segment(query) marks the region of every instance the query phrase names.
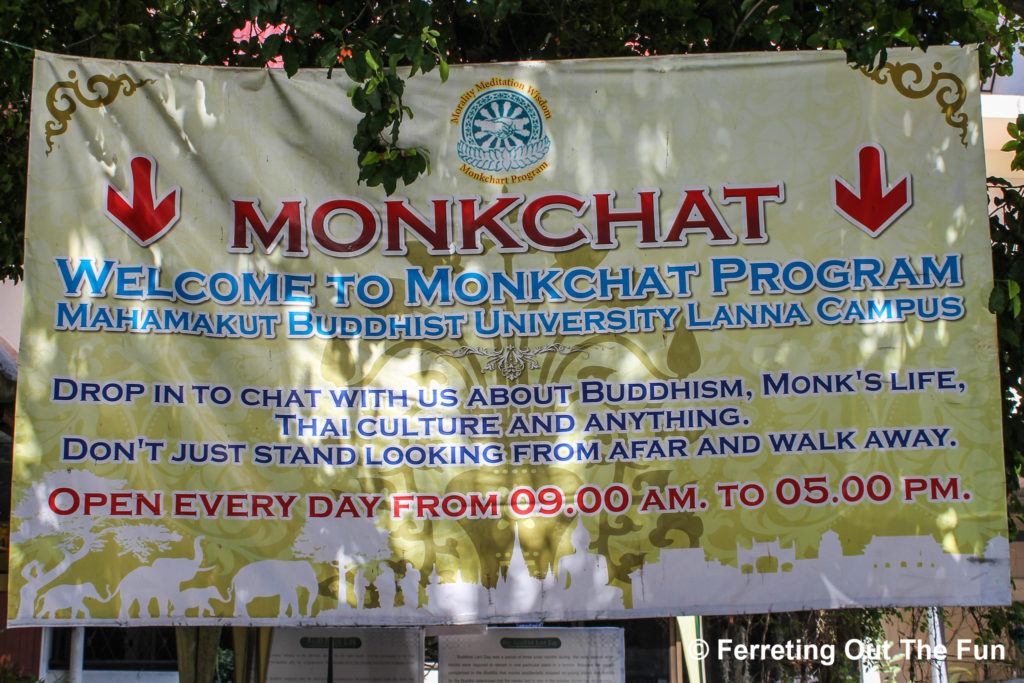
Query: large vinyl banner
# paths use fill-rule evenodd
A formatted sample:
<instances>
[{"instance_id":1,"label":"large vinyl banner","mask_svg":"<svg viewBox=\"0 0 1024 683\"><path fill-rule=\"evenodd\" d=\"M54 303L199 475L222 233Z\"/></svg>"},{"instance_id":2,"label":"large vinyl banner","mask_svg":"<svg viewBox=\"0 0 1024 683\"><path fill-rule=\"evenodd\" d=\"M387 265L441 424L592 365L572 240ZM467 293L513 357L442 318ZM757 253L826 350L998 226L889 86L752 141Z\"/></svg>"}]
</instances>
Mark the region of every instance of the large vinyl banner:
<instances>
[{"instance_id":1,"label":"large vinyl banner","mask_svg":"<svg viewBox=\"0 0 1024 683\"><path fill-rule=\"evenodd\" d=\"M1010 599L994 321L985 308L991 281L976 55L971 49L945 48L896 52L873 74L854 69L837 53L723 55L462 66L443 85L433 73L409 81L401 144L429 156L431 173L391 194L361 185L351 144L358 120L343 75L132 63L37 55L33 98L25 301L16 433L9 600L11 624L153 623L374 624L538 621L876 605L991 604Z\"/></svg>"}]
</instances>

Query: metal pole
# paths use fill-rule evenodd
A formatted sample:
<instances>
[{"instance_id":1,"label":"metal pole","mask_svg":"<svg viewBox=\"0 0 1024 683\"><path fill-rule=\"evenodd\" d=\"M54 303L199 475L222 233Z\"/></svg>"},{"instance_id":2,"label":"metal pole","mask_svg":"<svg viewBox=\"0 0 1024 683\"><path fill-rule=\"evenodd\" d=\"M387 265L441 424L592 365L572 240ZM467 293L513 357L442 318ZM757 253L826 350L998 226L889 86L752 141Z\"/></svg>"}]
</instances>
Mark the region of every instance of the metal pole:
<instances>
[{"instance_id":1,"label":"metal pole","mask_svg":"<svg viewBox=\"0 0 1024 683\"><path fill-rule=\"evenodd\" d=\"M69 683L82 683L83 673L84 651L84 627L79 626L72 629L70 646L69 663Z\"/></svg>"},{"instance_id":2,"label":"metal pole","mask_svg":"<svg viewBox=\"0 0 1024 683\"><path fill-rule=\"evenodd\" d=\"M334 678L333 673L333 637L328 635L328 646L327 651L328 655L327 670L327 683L333 683Z\"/></svg>"},{"instance_id":3,"label":"metal pole","mask_svg":"<svg viewBox=\"0 0 1024 683\"><path fill-rule=\"evenodd\" d=\"M932 657L930 661L932 678L932 683L948 683L946 656L939 658L935 655L937 645L945 647L945 639L943 618L940 607L929 607L928 612L928 634L931 647Z\"/></svg>"},{"instance_id":4,"label":"metal pole","mask_svg":"<svg viewBox=\"0 0 1024 683\"><path fill-rule=\"evenodd\" d=\"M49 627L43 627L38 672L40 679L44 681L47 679L49 671L49 665L52 649L53 628Z\"/></svg>"}]
</instances>

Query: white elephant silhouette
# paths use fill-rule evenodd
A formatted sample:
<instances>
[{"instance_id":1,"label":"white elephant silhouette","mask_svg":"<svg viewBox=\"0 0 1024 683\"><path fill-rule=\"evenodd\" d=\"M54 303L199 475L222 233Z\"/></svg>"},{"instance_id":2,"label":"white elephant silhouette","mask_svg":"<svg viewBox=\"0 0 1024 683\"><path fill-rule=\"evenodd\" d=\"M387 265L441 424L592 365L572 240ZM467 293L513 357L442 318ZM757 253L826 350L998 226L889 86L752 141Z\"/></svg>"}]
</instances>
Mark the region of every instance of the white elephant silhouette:
<instances>
[{"instance_id":1,"label":"white elephant silhouette","mask_svg":"<svg viewBox=\"0 0 1024 683\"><path fill-rule=\"evenodd\" d=\"M169 598L169 616L183 616L188 609L199 608L197 616L214 616L215 611L211 604L211 600L215 599L219 601L226 602L219 589L212 587L196 587L184 589Z\"/></svg>"},{"instance_id":2,"label":"white elephant silhouette","mask_svg":"<svg viewBox=\"0 0 1024 683\"><path fill-rule=\"evenodd\" d=\"M169 605L176 600L181 593L181 584L193 578L202 569L203 553L201 545L201 538L197 537L194 542L193 558L176 558L160 557L150 565L134 569L123 577L116 590L121 600L119 618L123 621L128 619L133 605L139 603L139 617L151 616L151 605L153 600L157 600L157 610L160 611L163 600L167 600Z\"/></svg>"},{"instance_id":3,"label":"white elephant silhouette","mask_svg":"<svg viewBox=\"0 0 1024 683\"><path fill-rule=\"evenodd\" d=\"M234 595L234 616L247 616L247 605L256 598L280 596L279 616L311 615L313 604L318 592L318 582L313 566L307 561L261 560L244 566L235 575L232 581L232 588ZM305 610L300 610L298 589L304 589L309 593Z\"/></svg>"},{"instance_id":4,"label":"white elephant silhouette","mask_svg":"<svg viewBox=\"0 0 1024 683\"><path fill-rule=\"evenodd\" d=\"M84 599L88 598L100 602L106 602L110 600L110 594L105 598L101 597L93 583L83 583L81 584L64 584L53 586L39 598L41 606L37 613L39 617L54 616L61 610L70 609L70 617L75 618L76 616L89 617L91 613L84 603Z\"/></svg>"}]
</instances>

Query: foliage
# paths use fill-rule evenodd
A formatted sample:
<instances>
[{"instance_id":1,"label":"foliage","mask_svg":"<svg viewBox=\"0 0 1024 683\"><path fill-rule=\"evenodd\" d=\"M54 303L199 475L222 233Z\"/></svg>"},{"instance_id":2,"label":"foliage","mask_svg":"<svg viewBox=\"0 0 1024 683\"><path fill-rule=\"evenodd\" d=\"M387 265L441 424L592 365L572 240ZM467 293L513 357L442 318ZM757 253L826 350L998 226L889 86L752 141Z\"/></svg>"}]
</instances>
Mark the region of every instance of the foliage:
<instances>
[{"instance_id":1,"label":"foliage","mask_svg":"<svg viewBox=\"0 0 1024 683\"><path fill-rule=\"evenodd\" d=\"M988 607L938 608L938 616L942 623L947 651L947 668L949 680L1019 680L1024 670L1024 605L1016 603L1010 606ZM931 679L934 660L923 647L932 645L929 636L929 608L914 607L887 611L887 632L892 639L890 651L891 659L885 664L888 675L883 675L882 681L925 681ZM969 653L977 646L980 657L970 655L960 657L961 646ZM996 645L1005 649L997 651Z\"/></svg>"},{"instance_id":2,"label":"foliage","mask_svg":"<svg viewBox=\"0 0 1024 683\"><path fill-rule=\"evenodd\" d=\"M23 673L21 669L15 666L9 654L4 654L0 656L0 683L35 683L38 679L32 676Z\"/></svg>"},{"instance_id":3,"label":"foliage","mask_svg":"<svg viewBox=\"0 0 1024 683\"><path fill-rule=\"evenodd\" d=\"M826 3L798 0L723 2L716 0L398 0L338 0L327 4L313 0L94 0L0 0L0 71L0 278L21 276L31 52L10 43L61 53L132 60L260 66L279 58L289 76L302 67L326 67L330 78L340 66L353 84L349 91L353 106L364 115L353 140L360 166L360 180L391 193L429 170L427 150L401 147L400 124L414 113L403 101L404 79L438 68L444 81L449 63L757 50L843 49L855 65L885 62L887 47L980 42L982 75L1007 72L1024 23L995 0L842 0ZM276 26L278 32L262 38L254 27ZM234 31L250 27L235 43Z\"/></svg>"},{"instance_id":4,"label":"foliage","mask_svg":"<svg viewBox=\"0 0 1024 683\"><path fill-rule=\"evenodd\" d=\"M1005 661L994 662L995 665L1001 665L1004 669L997 672L988 670L989 664L984 661L982 675L986 679L1002 678L1019 677L1024 671L1024 604L1018 602L1010 605L986 608L973 607L965 608L965 614L975 635L975 643L979 645L998 643L1005 643L1007 648Z\"/></svg>"},{"instance_id":5,"label":"foliage","mask_svg":"<svg viewBox=\"0 0 1024 683\"><path fill-rule=\"evenodd\" d=\"M128 0L87 0L83 2L22 0L0 0L0 36L3 40L47 51L105 58L203 63L221 63L233 55L232 32L235 18L224 16L219 0L162 0L150 3L139 3ZM0 44L0 184L0 277L19 278L21 273L32 53L10 44Z\"/></svg>"},{"instance_id":6,"label":"foliage","mask_svg":"<svg viewBox=\"0 0 1024 683\"><path fill-rule=\"evenodd\" d=\"M993 207L990 217L990 232L992 244L993 266L996 277L989 301L989 308L997 317L1003 413L1004 458L1008 493L1015 494L1020 490L1019 480L1024 474L1024 422L1019 411L1020 397L1024 396L1024 346L1020 343L1024 335L1024 319L1021 315L1024 278L1024 198L1019 187L1014 187L1001 178L989 178L989 184ZM1010 499L1016 513L1020 513L1020 498L1011 494ZM1010 124L1011 136L1019 137L1017 126ZM1012 139L1008 147L1018 141Z\"/></svg>"},{"instance_id":7,"label":"foliage","mask_svg":"<svg viewBox=\"0 0 1024 683\"><path fill-rule=\"evenodd\" d=\"M235 651L229 648L219 647L217 654L217 664L213 683L232 683L235 679Z\"/></svg>"},{"instance_id":8,"label":"foliage","mask_svg":"<svg viewBox=\"0 0 1024 683\"><path fill-rule=\"evenodd\" d=\"M894 610L880 609L838 609L777 613L703 617L704 636L713 644L720 639L730 639L733 644L760 647L789 643L795 646L792 657L743 657L728 655L720 659L716 655L706 660L709 680L734 681L817 681L824 682L860 680L860 662L846 657L844 651L845 644L850 641L876 642L883 634L883 620ZM873 662L877 665L887 665L887 662ZM811 646L799 650L800 645Z\"/></svg>"}]
</instances>

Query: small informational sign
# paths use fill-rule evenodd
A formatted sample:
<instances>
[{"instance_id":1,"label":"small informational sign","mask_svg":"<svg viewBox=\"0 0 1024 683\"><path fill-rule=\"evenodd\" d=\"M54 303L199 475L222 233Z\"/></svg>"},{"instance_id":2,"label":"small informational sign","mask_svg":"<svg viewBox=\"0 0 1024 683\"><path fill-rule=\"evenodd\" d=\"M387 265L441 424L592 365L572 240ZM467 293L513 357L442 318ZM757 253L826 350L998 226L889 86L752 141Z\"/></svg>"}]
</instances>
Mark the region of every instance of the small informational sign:
<instances>
[{"instance_id":1,"label":"small informational sign","mask_svg":"<svg viewBox=\"0 0 1024 683\"><path fill-rule=\"evenodd\" d=\"M439 640L440 683L619 683L624 680L624 642L622 628L494 628L480 634L441 636Z\"/></svg>"},{"instance_id":2,"label":"small informational sign","mask_svg":"<svg viewBox=\"0 0 1024 683\"><path fill-rule=\"evenodd\" d=\"M384 629L362 628L277 628L273 634L267 680L282 683L321 683L326 679L329 652L332 659L332 682L382 683L421 683L423 676L423 630L416 628L392 628Z\"/></svg>"}]
</instances>

